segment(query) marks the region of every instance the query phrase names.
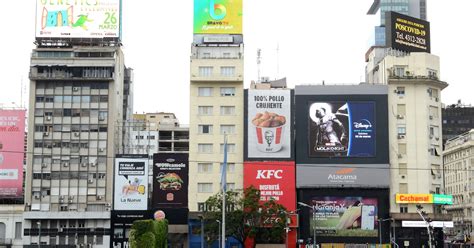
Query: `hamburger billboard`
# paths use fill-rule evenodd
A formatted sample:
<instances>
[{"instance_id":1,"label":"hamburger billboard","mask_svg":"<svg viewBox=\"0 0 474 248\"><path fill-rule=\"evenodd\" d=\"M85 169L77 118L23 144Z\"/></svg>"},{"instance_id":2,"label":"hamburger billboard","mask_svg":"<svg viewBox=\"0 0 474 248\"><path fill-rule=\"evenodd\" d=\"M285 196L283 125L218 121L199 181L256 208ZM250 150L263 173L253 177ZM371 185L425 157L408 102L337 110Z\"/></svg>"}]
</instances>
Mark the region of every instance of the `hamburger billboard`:
<instances>
[{"instance_id":1,"label":"hamburger billboard","mask_svg":"<svg viewBox=\"0 0 474 248\"><path fill-rule=\"evenodd\" d=\"M148 206L148 173L149 169L148 164L148 155L117 155L115 161L114 192L114 210L147 210Z\"/></svg>"},{"instance_id":2,"label":"hamburger billboard","mask_svg":"<svg viewBox=\"0 0 474 248\"><path fill-rule=\"evenodd\" d=\"M121 0L93 0L83 1L72 0L60 1L36 0L36 38L120 38L121 13Z\"/></svg>"},{"instance_id":3,"label":"hamburger billboard","mask_svg":"<svg viewBox=\"0 0 474 248\"><path fill-rule=\"evenodd\" d=\"M251 160L267 160L271 158L285 159L289 159L293 158L292 139L293 128L292 123L292 90L248 90L246 94L246 113L245 117L246 159Z\"/></svg>"},{"instance_id":4,"label":"hamburger billboard","mask_svg":"<svg viewBox=\"0 0 474 248\"><path fill-rule=\"evenodd\" d=\"M153 208L186 208L188 201L188 170L189 172L188 163L188 154L168 153L164 154L154 154L153 159Z\"/></svg>"},{"instance_id":5,"label":"hamburger billboard","mask_svg":"<svg viewBox=\"0 0 474 248\"><path fill-rule=\"evenodd\" d=\"M430 23L426 21L392 11L386 13L386 34L387 46L401 51L410 52L425 52L430 53Z\"/></svg>"}]
</instances>

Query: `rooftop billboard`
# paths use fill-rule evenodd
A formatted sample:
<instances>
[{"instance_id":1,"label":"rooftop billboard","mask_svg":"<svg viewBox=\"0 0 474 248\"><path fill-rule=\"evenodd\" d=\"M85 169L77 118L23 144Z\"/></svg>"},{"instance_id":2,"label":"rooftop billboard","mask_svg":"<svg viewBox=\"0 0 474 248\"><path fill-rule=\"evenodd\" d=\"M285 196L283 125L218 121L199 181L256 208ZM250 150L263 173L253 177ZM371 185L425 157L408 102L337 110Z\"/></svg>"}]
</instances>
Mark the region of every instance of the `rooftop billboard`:
<instances>
[{"instance_id":1,"label":"rooftop billboard","mask_svg":"<svg viewBox=\"0 0 474 248\"><path fill-rule=\"evenodd\" d=\"M195 34L242 34L242 0L194 0L194 27L193 29Z\"/></svg>"},{"instance_id":2,"label":"rooftop billboard","mask_svg":"<svg viewBox=\"0 0 474 248\"><path fill-rule=\"evenodd\" d=\"M425 52L430 53L430 23L426 21L392 11L386 13L386 36L387 46L399 50L407 52Z\"/></svg>"},{"instance_id":3,"label":"rooftop billboard","mask_svg":"<svg viewBox=\"0 0 474 248\"><path fill-rule=\"evenodd\" d=\"M115 162L114 189L114 210L147 210L148 206L148 194L149 190L148 183L148 173L149 169L148 164L148 159L147 155L117 155Z\"/></svg>"},{"instance_id":4,"label":"rooftop billboard","mask_svg":"<svg viewBox=\"0 0 474 248\"><path fill-rule=\"evenodd\" d=\"M104 38L108 37L112 38L116 38L120 37L121 14L121 0L93 0L83 1L71 0L59 1L37 0L36 11L36 38Z\"/></svg>"},{"instance_id":5,"label":"rooftop billboard","mask_svg":"<svg viewBox=\"0 0 474 248\"><path fill-rule=\"evenodd\" d=\"M0 183L0 198L8 197L15 198L23 198L23 167L24 151L25 129L25 110L0 110Z\"/></svg>"}]
</instances>

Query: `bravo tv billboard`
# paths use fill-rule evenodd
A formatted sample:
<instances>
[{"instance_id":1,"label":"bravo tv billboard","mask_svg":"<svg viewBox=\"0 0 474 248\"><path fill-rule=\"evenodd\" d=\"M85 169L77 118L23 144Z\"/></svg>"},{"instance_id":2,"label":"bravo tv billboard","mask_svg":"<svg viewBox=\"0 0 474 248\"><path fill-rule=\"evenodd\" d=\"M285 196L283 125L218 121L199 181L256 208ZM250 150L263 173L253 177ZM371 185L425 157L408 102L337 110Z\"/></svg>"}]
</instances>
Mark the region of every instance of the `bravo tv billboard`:
<instances>
[{"instance_id":1,"label":"bravo tv billboard","mask_svg":"<svg viewBox=\"0 0 474 248\"><path fill-rule=\"evenodd\" d=\"M261 192L261 201L267 201L273 199L278 203L283 205L289 210L295 210L296 197L295 178L295 166L294 162L277 162L244 162L244 189L252 185Z\"/></svg>"},{"instance_id":2,"label":"bravo tv billboard","mask_svg":"<svg viewBox=\"0 0 474 248\"><path fill-rule=\"evenodd\" d=\"M292 141L292 94L291 90L248 90L246 96L246 117L245 121L246 125L246 158L251 159L267 159L271 158L288 159L293 158Z\"/></svg>"},{"instance_id":3,"label":"bravo tv billboard","mask_svg":"<svg viewBox=\"0 0 474 248\"><path fill-rule=\"evenodd\" d=\"M147 210L148 204L148 173L149 169L148 164L148 155L117 155L115 160L114 193L114 210Z\"/></svg>"},{"instance_id":4,"label":"bravo tv billboard","mask_svg":"<svg viewBox=\"0 0 474 248\"><path fill-rule=\"evenodd\" d=\"M25 110L0 110L0 188L0 198L8 197L17 198L22 198L23 196L22 190L23 180L24 141L25 137Z\"/></svg>"},{"instance_id":5,"label":"bravo tv billboard","mask_svg":"<svg viewBox=\"0 0 474 248\"><path fill-rule=\"evenodd\" d=\"M425 52L430 53L430 23L426 21L419 19L415 18L392 11L386 13L386 34L387 46L395 49L407 52Z\"/></svg>"},{"instance_id":6,"label":"bravo tv billboard","mask_svg":"<svg viewBox=\"0 0 474 248\"><path fill-rule=\"evenodd\" d=\"M194 0L194 34L242 34L242 0Z\"/></svg>"},{"instance_id":7,"label":"bravo tv billboard","mask_svg":"<svg viewBox=\"0 0 474 248\"><path fill-rule=\"evenodd\" d=\"M36 38L107 38L105 37L117 38L120 36L121 15L121 0L68 0L60 1L56 0L52 1L48 0L37 0L36 11Z\"/></svg>"},{"instance_id":8,"label":"bravo tv billboard","mask_svg":"<svg viewBox=\"0 0 474 248\"><path fill-rule=\"evenodd\" d=\"M164 154L154 154L153 159L154 166L153 167L153 208L186 208L188 203L188 185L189 181L188 170L189 172L188 163L188 154L168 153Z\"/></svg>"}]
</instances>

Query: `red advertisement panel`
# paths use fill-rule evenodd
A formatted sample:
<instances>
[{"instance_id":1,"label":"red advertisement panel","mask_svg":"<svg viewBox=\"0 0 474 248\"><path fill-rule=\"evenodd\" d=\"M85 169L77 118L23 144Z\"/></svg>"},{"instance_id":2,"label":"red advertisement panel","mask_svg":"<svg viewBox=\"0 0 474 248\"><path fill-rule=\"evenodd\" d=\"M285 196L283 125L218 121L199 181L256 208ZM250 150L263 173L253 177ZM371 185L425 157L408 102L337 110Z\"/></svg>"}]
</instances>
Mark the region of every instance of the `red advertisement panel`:
<instances>
[{"instance_id":1,"label":"red advertisement panel","mask_svg":"<svg viewBox=\"0 0 474 248\"><path fill-rule=\"evenodd\" d=\"M296 199L295 176L295 163L292 161L280 161L276 162L244 162L244 187L246 188L252 185L261 191L261 201L267 201L273 198L273 199L284 206L290 211L294 211L296 208Z\"/></svg>"},{"instance_id":2,"label":"red advertisement panel","mask_svg":"<svg viewBox=\"0 0 474 248\"><path fill-rule=\"evenodd\" d=\"M0 197L22 197L23 169L24 143L25 127L25 110L0 110L0 191Z\"/></svg>"}]
</instances>

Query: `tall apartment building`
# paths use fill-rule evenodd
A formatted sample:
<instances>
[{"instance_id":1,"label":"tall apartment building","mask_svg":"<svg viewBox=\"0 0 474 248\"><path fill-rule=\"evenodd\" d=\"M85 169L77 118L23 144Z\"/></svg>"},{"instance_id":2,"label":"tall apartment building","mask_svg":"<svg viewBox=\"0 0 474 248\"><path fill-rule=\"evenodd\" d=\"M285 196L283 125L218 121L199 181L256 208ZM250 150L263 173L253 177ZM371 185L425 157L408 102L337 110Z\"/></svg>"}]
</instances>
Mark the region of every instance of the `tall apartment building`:
<instances>
[{"instance_id":1,"label":"tall apartment building","mask_svg":"<svg viewBox=\"0 0 474 248\"><path fill-rule=\"evenodd\" d=\"M420 220L420 216L416 212L416 204L397 204L395 200L395 194L439 194L443 191L442 170L442 154L441 91L449 84L439 80L440 71L439 62L439 57L428 53L418 53L404 54L387 50L383 60L379 63L375 63L375 52L371 53L367 67L369 83L374 84L385 84L389 86L388 95L390 161L391 168L390 216L398 222L396 224L399 228L402 220ZM433 220L442 219L440 205L422 204ZM423 240L427 236L421 236L421 228L415 228L413 237ZM404 234L397 231L397 240L410 239L409 235Z\"/></svg>"},{"instance_id":2,"label":"tall apartment building","mask_svg":"<svg viewBox=\"0 0 474 248\"><path fill-rule=\"evenodd\" d=\"M464 240L465 235L473 239L472 228L473 206L472 199L474 192L473 170L474 168L474 128L472 130L448 140L445 144L445 149L443 155L443 162L445 190L447 194L453 195L453 205L445 206L446 211L453 216L454 228L449 230L449 234L453 237L450 239Z\"/></svg>"},{"instance_id":3,"label":"tall apartment building","mask_svg":"<svg viewBox=\"0 0 474 248\"><path fill-rule=\"evenodd\" d=\"M30 70L30 97L28 123L28 149L25 198L24 233L23 244L27 247L35 247L39 244L46 245L61 245L72 247L79 245L98 247L108 247L110 239L110 213L112 201L114 157L124 141L125 129L120 128L121 123L131 115L132 71L124 66L124 56L120 47L112 44L94 46L90 45L47 46L41 43L32 51Z\"/></svg>"},{"instance_id":4,"label":"tall apartment building","mask_svg":"<svg viewBox=\"0 0 474 248\"><path fill-rule=\"evenodd\" d=\"M244 61L242 35L195 35L191 50L190 117L189 134L190 138L189 151L189 173L190 177L188 197L189 201L190 221L198 219L196 212L204 210L204 202L212 195L220 191L221 170L224 154L224 134L227 134L228 149L227 190L242 190L243 180L243 101L243 65Z\"/></svg>"},{"instance_id":5,"label":"tall apartment building","mask_svg":"<svg viewBox=\"0 0 474 248\"><path fill-rule=\"evenodd\" d=\"M374 27L374 41L370 46L382 46L382 47L386 45L385 32L385 13L390 11L394 11L402 14L407 15L425 20L427 16L426 5L427 0L374 0L367 13L369 15L375 15L380 9L380 25Z\"/></svg>"}]
</instances>

